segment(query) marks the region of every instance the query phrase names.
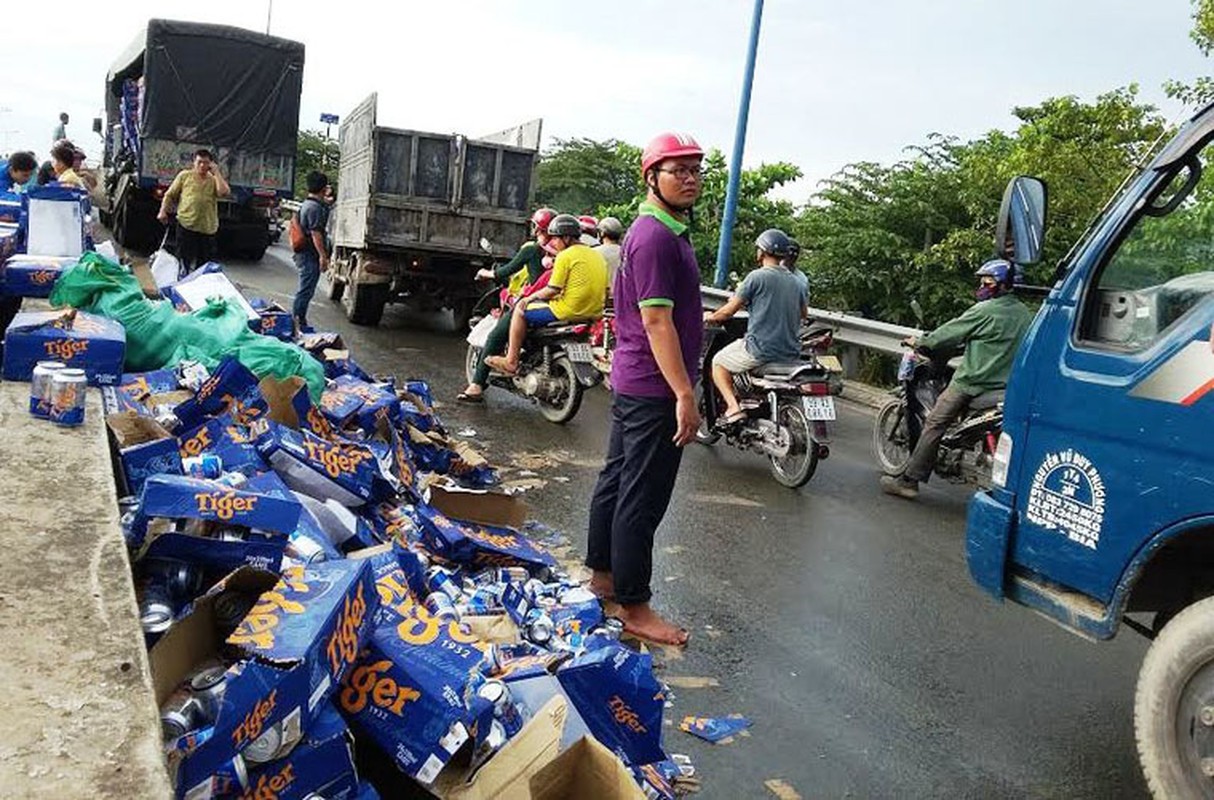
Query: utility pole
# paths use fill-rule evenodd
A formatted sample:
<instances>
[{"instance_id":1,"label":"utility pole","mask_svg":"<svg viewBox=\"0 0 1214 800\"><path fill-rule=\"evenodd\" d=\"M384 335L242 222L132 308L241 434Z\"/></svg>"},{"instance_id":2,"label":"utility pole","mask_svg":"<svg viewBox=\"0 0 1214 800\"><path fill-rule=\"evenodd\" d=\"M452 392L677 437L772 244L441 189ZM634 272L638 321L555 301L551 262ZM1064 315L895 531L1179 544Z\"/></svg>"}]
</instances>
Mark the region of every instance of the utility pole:
<instances>
[{"instance_id":1,"label":"utility pole","mask_svg":"<svg viewBox=\"0 0 1214 800\"><path fill-rule=\"evenodd\" d=\"M732 154L729 166L729 176L717 258L717 267L715 285L723 289L728 279L728 268L737 208L737 197L744 150L752 85L753 81L763 6L763 0L754 0L754 4L749 43Z\"/></svg>"}]
</instances>

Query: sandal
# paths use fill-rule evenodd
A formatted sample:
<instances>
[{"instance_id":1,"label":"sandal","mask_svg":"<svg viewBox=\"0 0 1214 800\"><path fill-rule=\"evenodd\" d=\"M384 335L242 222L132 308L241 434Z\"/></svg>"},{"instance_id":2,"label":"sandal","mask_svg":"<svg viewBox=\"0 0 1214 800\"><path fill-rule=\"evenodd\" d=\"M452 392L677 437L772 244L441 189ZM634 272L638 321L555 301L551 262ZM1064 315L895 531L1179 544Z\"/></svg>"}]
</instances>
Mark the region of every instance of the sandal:
<instances>
[{"instance_id":1,"label":"sandal","mask_svg":"<svg viewBox=\"0 0 1214 800\"><path fill-rule=\"evenodd\" d=\"M718 419L716 425L718 427L728 427L743 421L747 418L747 414L744 410L740 410L732 414L730 414Z\"/></svg>"},{"instance_id":2,"label":"sandal","mask_svg":"<svg viewBox=\"0 0 1214 800\"><path fill-rule=\"evenodd\" d=\"M466 392L460 392L455 399L459 402L472 405L484 403L484 392L473 394Z\"/></svg>"}]
</instances>

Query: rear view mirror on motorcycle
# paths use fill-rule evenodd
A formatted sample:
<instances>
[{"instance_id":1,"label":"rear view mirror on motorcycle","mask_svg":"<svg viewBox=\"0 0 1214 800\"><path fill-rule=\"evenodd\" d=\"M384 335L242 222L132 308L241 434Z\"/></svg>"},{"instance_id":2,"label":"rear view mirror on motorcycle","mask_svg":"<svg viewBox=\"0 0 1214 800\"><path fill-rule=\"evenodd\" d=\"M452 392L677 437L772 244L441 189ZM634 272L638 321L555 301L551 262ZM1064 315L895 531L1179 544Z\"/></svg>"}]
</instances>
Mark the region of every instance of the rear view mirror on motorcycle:
<instances>
[{"instance_id":1,"label":"rear view mirror on motorcycle","mask_svg":"<svg viewBox=\"0 0 1214 800\"><path fill-rule=\"evenodd\" d=\"M1005 191L999 214L996 232L996 253L1019 266L1036 264L1041 260L1046 226L1047 192L1045 183L1036 177L1019 176L1010 181Z\"/></svg>"}]
</instances>

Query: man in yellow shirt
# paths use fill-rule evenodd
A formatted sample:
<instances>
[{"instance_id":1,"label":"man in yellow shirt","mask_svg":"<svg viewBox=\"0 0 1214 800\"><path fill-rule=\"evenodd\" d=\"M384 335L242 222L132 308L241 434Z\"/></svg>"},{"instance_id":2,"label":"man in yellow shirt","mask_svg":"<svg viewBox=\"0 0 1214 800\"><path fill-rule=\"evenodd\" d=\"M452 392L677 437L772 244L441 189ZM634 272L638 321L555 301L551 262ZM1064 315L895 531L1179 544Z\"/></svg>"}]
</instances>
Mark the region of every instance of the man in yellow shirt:
<instances>
[{"instance_id":1,"label":"man in yellow shirt","mask_svg":"<svg viewBox=\"0 0 1214 800\"><path fill-rule=\"evenodd\" d=\"M219 225L218 212L218 198L228 196L231 192L229 184L220 173L209 150L200 149L195 152L193 168L179 172L164 195L158 215L160 221L167 226L171 207L176 209L177 221L176 237L178 258L188 273L211 260L215 252L216 233Z\"/></svg>"},{"instance_id":2,"label":"man in yellow shirt","mask_svg":"<svg viewBox=\"0 0 1214 800\"><path fill-rule=\"evenodd\" d=\"M507 374L516 374L522 343L529 326L537 327L557 321L598 319L602 315L607 288L608 274L607 264L602 255L580 242L581 227L578 219L568 214L560 214L553 218L548 228L550 245L558 252L547 285L516 305L511 323L507 355L487 358L484 362L492 368Z\"/></svg>"}]
</instances>

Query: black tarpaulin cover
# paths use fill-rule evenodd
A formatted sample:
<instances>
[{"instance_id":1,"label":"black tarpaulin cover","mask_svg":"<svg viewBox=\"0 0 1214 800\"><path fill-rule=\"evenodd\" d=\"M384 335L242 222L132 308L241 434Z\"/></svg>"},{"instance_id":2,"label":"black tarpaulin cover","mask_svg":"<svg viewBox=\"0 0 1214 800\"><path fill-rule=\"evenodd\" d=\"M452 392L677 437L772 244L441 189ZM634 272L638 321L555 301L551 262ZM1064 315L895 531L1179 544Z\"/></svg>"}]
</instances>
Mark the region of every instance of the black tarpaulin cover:
<instances>
[{"instance_id":1,"label":"black tarpaulin cover","mask_svg":"<svg viewBox=\"0 0 1214 800\"><path fill-rule=\"evenodd\" d=\"M203 143L249 151L289 155L295 154L304 58L304 44L229 26L164 20L150 20L145 33L123 55L109 73L110 96L120 96L122 79L145 77L145 95L141 118L141 133L144 137Z\"/></svg>"}]
</instances>

